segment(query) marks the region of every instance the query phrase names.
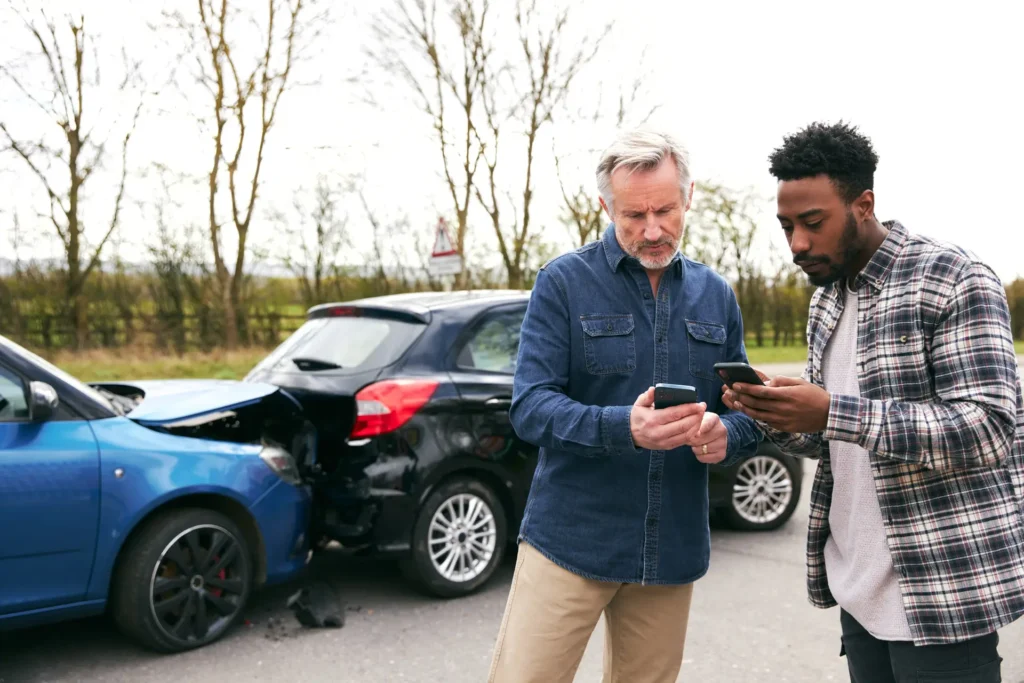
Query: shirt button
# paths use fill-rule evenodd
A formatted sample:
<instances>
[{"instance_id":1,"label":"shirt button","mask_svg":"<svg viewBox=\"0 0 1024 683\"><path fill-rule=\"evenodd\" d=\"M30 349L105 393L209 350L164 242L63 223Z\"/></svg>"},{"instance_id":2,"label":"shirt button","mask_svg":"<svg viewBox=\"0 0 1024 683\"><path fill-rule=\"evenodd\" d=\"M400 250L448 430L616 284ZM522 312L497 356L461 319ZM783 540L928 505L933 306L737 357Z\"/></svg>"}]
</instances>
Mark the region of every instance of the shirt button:
<instances>
[{"instance_id":1,"label":"shirt button","mask_svg":"<svg viewBox=\"0 0 1024 683\"><path fill-rule=\"evenodd\" d=\"M607 329L608 331L612 331L613 327L614 326L610 323L607 324Z\"/></svg>"},{"instance_id":2,"label":"shirt button","mask_svg":"<svg viewBox=\"0 0 1024 683\"><path fill-rule=\"evenodd\" d=\"M643 297L647 300L651 299L651 294L647 293L644 293Z\"/></svg>"},{"instance_id":3,"label":"shirt button","mask_svg":"<svg viewBox=\"0 0 1024 683\"><path fill-rule=\"evenodd\" d=\"M649 527L653 527L657 525L657 518L653 517L647 519L647 524Z\"/></svg>"},{"instance_id":4,"label":"shirt button","mask_svg":"<svg viewBox=\"0 0 1024 683\"><path fill-rule=\"evenodd\" d=\"M656 471L651 474L651 479L653 482L657 482L661 480L661 475L659 471Z\"/></svg>"},{"instance_id":5,"label":"shirt button","mask_svg":"<svg viewBox=\"0 0 1024 683\"><path fill-rule=\"evenodd\" d=\"M657 340L657 341L659 344L664 343L665 339L664 336L659 336Z\"/></svg>"}]
</instances>

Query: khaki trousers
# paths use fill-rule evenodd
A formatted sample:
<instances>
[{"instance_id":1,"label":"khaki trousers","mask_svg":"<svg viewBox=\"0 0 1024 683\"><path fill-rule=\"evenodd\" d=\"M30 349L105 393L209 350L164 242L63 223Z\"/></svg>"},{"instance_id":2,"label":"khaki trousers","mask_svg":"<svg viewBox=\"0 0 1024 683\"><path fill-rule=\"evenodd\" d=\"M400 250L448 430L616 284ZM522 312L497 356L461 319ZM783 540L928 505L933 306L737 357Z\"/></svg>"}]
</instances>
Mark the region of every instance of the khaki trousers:
<instances>
[{"instance_id":1,"label":"khaki trousers","mask_svg":"<svg viewBox=\"0 0 1024 683\"><path fill-rule=\"evenodd\" d=\"M571 683L602 611L606 620L603 683L675 683L682 662L693 584L666 586L610 583L583 578L557 565L525 542L520 544L516 568L493 656L489 681L495 683Z\"/></svg>"}]
</instances>

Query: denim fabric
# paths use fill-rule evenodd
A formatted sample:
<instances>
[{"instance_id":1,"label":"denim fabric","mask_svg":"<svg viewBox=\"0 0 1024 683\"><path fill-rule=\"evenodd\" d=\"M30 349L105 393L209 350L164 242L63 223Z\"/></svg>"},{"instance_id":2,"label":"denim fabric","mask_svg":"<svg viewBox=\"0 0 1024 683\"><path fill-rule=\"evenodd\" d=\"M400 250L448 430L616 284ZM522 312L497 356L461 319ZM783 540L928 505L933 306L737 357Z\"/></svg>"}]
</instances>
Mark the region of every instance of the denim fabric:
<instances>
[{"instance_id":1,"label":"denim fabric","mask_svg":"<svg viewBox=\"0 0 1024 683\"><path fill-rule=\"evenodd\" d=\"M619 247L612 224L601 240L552 260L539 272L522 329L510 418L520 438L540 447L539 459L519 536L560 566L588 578L626 583L677 584L693 582L707 572L709 561L707 466L698 461L689 446L666 452L635 448L630 431L631 407L641 393L658 382L693 385L709 410L720 414L729 432L727 465L754 451L761 436L751 419L726 410L721 401L721 382L712 369L718 361L746 361L741 315L731 286L711 269L677 255L654 293L645 270Z\"/></svg>"}]
</instances>

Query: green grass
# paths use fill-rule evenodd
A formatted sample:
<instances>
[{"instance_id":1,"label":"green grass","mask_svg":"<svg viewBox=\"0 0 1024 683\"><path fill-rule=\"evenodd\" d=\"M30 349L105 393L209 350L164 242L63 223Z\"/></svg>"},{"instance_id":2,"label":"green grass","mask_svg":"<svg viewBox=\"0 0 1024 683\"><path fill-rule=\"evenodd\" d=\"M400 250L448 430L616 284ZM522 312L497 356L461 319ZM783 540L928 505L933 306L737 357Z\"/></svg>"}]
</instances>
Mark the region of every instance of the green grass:
<instances>
[{"instance_id":1,"label":"green grass","mask_svg":"<svg viewBox=\"0 0 1024 683\"><path fill-rule=\"evenodd\" d=\"M189 352L182 356L137 349L109 350L96 350L79 353L71 352L59 352L49 356L49 360L82 381L113 381L122 380L196 378L241 379L253 366L267 355L270 351L260 348L233 351ZM751 365L806 362L807 349L803 346L757 346L748 341L747 352ZM1015 342L1016 353L1024 355L1024 341Z\"/></svg>"},{"instance_id":2,"label":"green grass","mask_svg":"<svg viewBox=\"0 0 1024 683\"><path fill-rule=\"evenodd\" d=\"M746 347L747 354L750 364L755 366L763 364L790 363L798 363L805 362L807 358L807 348L803 346L778 346L766 345L760 348L748 341Z\"/></svg>"},{"instance_id":3,"label":"green grass","mask_svg":"<svg viewBox=\"0 0 1024 683\"><path fill-rule=\"evenodd\" d=\"M93 350L79 353L61 352L52 355L48 360L72 375L86 382L152 379L206 378L223 379L240 379L258 362L268 355L268 349L241 349L236 351L190 352L181 356L137 349L111 350Z\"/></svg>"}]
</instances>

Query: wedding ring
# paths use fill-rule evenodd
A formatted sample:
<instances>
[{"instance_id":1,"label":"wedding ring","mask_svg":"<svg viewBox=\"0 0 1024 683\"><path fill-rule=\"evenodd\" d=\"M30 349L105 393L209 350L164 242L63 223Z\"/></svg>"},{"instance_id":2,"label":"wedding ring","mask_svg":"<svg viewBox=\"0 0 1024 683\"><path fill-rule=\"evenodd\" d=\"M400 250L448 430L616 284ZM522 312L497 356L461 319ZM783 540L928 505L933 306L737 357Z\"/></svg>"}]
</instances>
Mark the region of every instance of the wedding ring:
<instances>
[{"instance_id":1,"label":"wedding ring","mask_svg":"<svg viewBox=\"0 0 1024 683\"><path fill-rule=\"evenodd\" d=\"M707 455L708 453L708 448L707 444L703 444L701 448L702 448L702 453L703 455Z\"/></svg>"}]
</instances>

